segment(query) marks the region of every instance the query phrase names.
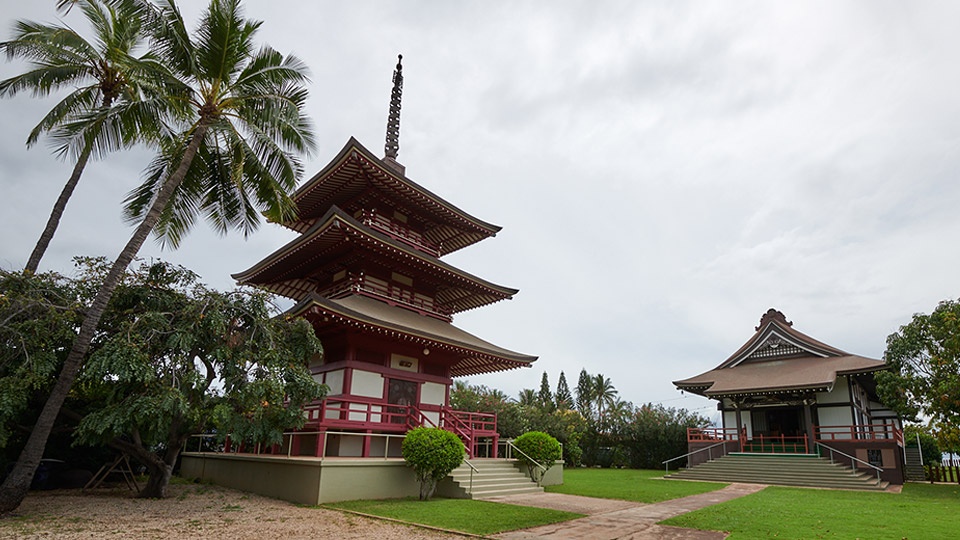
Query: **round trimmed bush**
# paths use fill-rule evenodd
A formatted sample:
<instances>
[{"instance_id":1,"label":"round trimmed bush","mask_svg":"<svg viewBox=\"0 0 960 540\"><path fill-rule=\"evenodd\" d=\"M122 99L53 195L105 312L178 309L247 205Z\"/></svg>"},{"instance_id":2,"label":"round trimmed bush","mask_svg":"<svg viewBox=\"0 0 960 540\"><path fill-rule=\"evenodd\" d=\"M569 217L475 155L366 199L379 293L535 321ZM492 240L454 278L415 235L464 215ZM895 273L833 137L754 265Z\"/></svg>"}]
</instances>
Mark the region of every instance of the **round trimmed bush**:
<instances>
[{"instance_id":1,"label":"round trimmed bush","mask_svg":"<svg viewBox=\"0 0 960 540\"><path fill-rule=\"evenodd\" d=\"M408 432L402 444L402 455L405 461L413 468L420 483L420 500L428 500L435 490L437 483L449 474L463 462L465 451L465 447L459 438L451 432L439 428L419 427Z\"/></svg>"},{"instance_id":2,"label":"round trimmed bush","mask_svg":"<svg viewBox=\"0 0 960 540\"><path fill-rule=\"evenodd\" d=\"M560 443L553 437L546 433L537 431L532 431L523 434L514 441L514 445L523 453L516 457L521 463L527 466L533 479L539 484L542 479L544 473L552 467L555 461L562 458L562 449ZM533 462L539 463L545 470L540 470Z\"/></svg>"}]
</instances>

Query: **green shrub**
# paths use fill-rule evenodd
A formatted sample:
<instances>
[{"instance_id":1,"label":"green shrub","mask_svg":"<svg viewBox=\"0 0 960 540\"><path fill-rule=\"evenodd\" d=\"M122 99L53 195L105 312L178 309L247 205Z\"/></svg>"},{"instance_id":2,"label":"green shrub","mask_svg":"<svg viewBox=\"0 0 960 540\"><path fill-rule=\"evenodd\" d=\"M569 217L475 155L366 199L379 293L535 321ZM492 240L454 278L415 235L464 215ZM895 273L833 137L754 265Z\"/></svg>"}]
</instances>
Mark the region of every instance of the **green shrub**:
<instances>
[{"instance_id":1,"label":"green shrub","mask_svg":"<svg viewBox=\"0 0 960 540\"><path fill-rule=\"evenodd\" d=\"M514 441L514 446L521 451L517 457L520 462L528 467L531 476L539 485L545 472L552 467L555 461L561 459L561 446L555 438L543 432L533 431L523 434ZM542 465L543 469L539 468L534 462Z\"/></svg>"},{"instance_id":2,"label":"green shrub","mask_svg":"<svg viewBox=\"0 0 960 540\"><path fill-rule=\"evenodd\" d=\"M418 427L408 432L402 444L402 455L405 461L413 468L420 483L420 500L428 500L435 491L437 483L463 462L465 451L464 445L456 435L448 431L438 428Z\"/></svg>"}]
</instances>

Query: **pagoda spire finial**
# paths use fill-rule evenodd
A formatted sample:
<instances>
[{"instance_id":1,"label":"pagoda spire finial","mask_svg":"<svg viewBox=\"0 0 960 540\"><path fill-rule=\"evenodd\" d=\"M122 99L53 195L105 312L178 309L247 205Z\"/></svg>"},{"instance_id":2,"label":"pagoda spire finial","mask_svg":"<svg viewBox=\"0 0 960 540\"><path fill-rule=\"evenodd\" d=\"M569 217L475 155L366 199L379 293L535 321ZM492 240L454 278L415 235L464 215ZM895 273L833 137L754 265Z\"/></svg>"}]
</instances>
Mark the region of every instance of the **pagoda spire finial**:
<instances>
[{"instance_id":1,"label":"pagoda spire finial","mask_svg":"<svg viewBox=\"0 0 960 540\"><path fill-rule=\"evenodd\" d=\"M401 60L402 62L402 55L398 55L398 62L395 70L393 74L393 85L391 96L388 121L387 125L385 151L385 157L395 161L397 157L399 148L400 115L403 80Z\"/></svg>"}]
</instances>

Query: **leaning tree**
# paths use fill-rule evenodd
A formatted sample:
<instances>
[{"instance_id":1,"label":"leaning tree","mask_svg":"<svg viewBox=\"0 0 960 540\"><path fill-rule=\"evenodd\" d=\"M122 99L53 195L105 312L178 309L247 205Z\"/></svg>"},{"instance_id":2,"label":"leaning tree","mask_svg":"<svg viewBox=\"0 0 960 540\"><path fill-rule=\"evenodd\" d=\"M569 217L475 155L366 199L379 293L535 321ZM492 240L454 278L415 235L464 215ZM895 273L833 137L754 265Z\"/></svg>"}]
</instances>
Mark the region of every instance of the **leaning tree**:
<instances>
[{"instance_id":1,"label":"leaning tree","mask_svg":"<svg viewBox=\"0 0 960 540\"><path fill-rule=\"evenodd\" d=\"M25 497L54 422L78 374L105 309L125 271L158 222L186 178L199 176L192 167L200 167L198 156L212 161L202 165L230 173L216 176L213 180L229 179L243 192L244 212L218 213L215 203L205 214L216 220L243 219L260 210L279 222L294 212L288 193L303 173L298 155L314 148L312 129L303 112L307 96L305 65L295 57L283 55L266 46L257 48L253 38L262 23L245 19L239 0L211 0L196 31L191 35L174 0L164 0L148 11L154 51L182 82L186 91L150 103L153 108L139 104L136 124L124 123L124 115L106 110L93 113L106 127L133 139L144 138L161 147L153 170L162 169L160 184L133 235L121 251L85 315L77 337L19 459L0 490L0 515L16 509Z\"/></svg>"},{"instance_id":2,"label":"leaning tree","mask_svg":"<svg viewBox=\"0 0 960 540\"><path fill-rule=\"evenodd\" d=\"M46 96L61 90L69 90L32 130L27 139L27 146L33 146L45 132L52 134L57 155L74 157L73 169L51 211L44 228L25 266L26 271L35 272L58 227L60 220L89 160L123 146L124 140L115 132L105 130L101 115L93 114L100 110L108 110L119 104L136 102L150 95L169 93L178 84L152 52L136 55L147 39L142 7L128 0L105 3L95 0L77 0L64 8L78 3L93 34L89 40L67 25L49 25L20 20L15 23L12 39L0 43L0 51L10 59L28 60L29 70L0 82L0 96L13 96L27 91L36 96Z\"/></svg>"}]
</instances>

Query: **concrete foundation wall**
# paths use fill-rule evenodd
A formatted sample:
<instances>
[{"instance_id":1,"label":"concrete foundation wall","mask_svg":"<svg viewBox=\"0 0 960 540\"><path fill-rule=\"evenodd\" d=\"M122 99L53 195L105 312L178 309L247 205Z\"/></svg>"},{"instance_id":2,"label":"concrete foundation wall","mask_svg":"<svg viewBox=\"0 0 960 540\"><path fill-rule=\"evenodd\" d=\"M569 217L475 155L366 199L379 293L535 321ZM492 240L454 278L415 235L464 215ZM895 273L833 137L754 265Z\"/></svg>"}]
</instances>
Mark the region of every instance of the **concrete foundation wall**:
<instances>
[{"instance_id":1,"label":"concrete foundation wall","mask_svg":"<svg viewBox=\"0 0 960 540\"><path fill-rule=\"evenodd\" d=\"M846 440L823 441L828 446L864 461L868 461L868 450L879 450L881 457L880 467L884 469L880 475L882 480L895 484L903 484L905 480L903 466L903 449L892 441ZM860 472L866 472L873 475L875 470L834 453L834 459L849 466L853 465ZM822 457L831 457L828 449L821 447L819 452Z\"/></svg>"},{"instance_id":2,"label":"concrete foundation wall","mask_svg":"<svg viewBox=\"0 0 960 540\"><path fill-rule=\"evenodd\" d=\"M320 472L319 461L306 458L281 459L231 454L191 453L183 453L181 460L181 477L188 479L197 479L204 482L209 482L222 486L308 505L317 504L320 490Z\"/></svg>"},{"instance_id":3,"label":"concrete foundation wall","mask_svg":"<svg viewBox=\"0 0 960 540\"><path fill-rule=\"evenodd\" d=\"M413 472L402 459L337 459L295 458L203 453L184 453L181 462L181 476L232 488L308 505L349 500L418 497L419 485Z\"/></svg>"},{"instance_id":4,"label":"concrete foundation wall","mask_svg":"<svg viewBox=\"0 0 960 540\"><path fill-rule=\"evenodd\" d=\"M563 461L556 461L552 467L548 469L541 481L541 486L563 485ZM517 462L513 464L529 477L530 473L528 467Z\"/></svg>"}]
</instances>

